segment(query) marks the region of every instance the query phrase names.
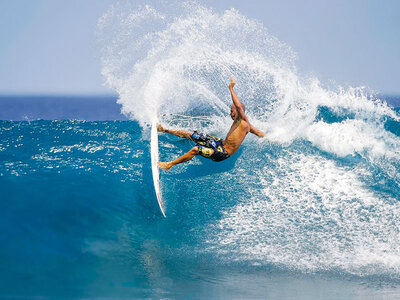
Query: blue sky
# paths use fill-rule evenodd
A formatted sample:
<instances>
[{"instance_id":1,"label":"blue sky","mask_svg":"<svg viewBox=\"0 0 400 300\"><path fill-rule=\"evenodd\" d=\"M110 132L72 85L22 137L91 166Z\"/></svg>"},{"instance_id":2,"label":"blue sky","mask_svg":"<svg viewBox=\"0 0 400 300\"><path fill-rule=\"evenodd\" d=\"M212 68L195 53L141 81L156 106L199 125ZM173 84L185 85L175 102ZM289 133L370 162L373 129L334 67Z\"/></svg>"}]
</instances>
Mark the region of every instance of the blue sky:
<instances>
[{"instance_id":1,"label":"blue sky","mask_svg":"<svg viewBox=\"0 0 400 300\"><path fill-rule=\"evenodd\" d=\"M363 0L335 0L328 1L318 0L244 1L240 0L220 1L203 0L198 1L219 11L234 7L246 16L261 21L269 31L279 39L292 47L299 57L297 64L300 72L314 74L324 82L334 81L341 85L366 86L379 93L392 94L400 94L400 1L392 0L379 1ZM0 0L0 94L96 94L113 93L104 84L100 73L99 52L96 46L95 36L97 20L115 0ZM130 1L139 4L147 3L144 1Z\"/></svg>"}]
</instances>

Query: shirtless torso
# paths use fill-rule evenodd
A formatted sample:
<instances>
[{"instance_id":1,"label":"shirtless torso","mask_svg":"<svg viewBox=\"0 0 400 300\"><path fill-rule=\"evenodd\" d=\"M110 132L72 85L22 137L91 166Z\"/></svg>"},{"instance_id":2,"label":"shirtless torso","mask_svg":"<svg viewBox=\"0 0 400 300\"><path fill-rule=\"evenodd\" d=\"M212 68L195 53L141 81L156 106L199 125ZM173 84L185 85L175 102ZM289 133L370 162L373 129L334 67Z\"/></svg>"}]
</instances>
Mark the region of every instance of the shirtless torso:
<instances>
[{"instance_id":1,"label":"shirtless torso","mask_svg":"<svg viewBox=\"0 0 400 300\"><path fill-rule=\"evenodd\" d=\"M234 90L235 81L233 77L231 77L231 82L229 86L232 98L233 104L231 107L231 117L234 121L223 143L225 148L229 155L231 155L237 151L240 147L246 135L250 132L260 137L264 137L265 133L259 130L250 124L245 113L245 106L241 103Z\"/></svg>"},{"instance_id":2,"label":"shirtless torso","mask_svg":"<svg viewBox=\"0 0 400 300\"><path fill-rule=\"evenodd\" d=\"M250 125L247 121L240 119L236 120L235 119L223 143L224 146L227 152L230 156L236 152L240 147L243 141L246 136L250 131Z\"/></svg>"}]
</instances>

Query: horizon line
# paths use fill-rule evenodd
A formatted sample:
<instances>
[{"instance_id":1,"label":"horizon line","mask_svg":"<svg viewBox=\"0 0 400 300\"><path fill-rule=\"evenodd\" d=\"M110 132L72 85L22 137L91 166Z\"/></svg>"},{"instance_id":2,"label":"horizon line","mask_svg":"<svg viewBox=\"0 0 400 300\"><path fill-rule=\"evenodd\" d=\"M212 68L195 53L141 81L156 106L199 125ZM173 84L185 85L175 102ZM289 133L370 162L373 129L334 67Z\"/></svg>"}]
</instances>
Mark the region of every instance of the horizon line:
<instances>
[{"instance_id":1,"label":"horizon line","mask_svg":"<svg viewBox=\"0 0 400 300\"><path fill-rule=\"evenodd\" d=\"M81 93L83 94L75 93L22 93L1 93L0 91L0 97L19 97L23 96L40 97L57 97L61 96L63 97L67 96L72 97L92 97L96 96L107 97L116 97L120 96L118 94L108 93ZM379 93L375 94L375 96L380 97L400 97L400 93L397 94L393 93Z\"/></svg>"},{"instance_id":2,"label":"horizon line","mask_svg":"<svg viewBox=\"0 0 400 300\"><path fill-rule=\"evenodd\" d=\"M118 94L106 93L91 93L93 94L85 93L81 94L77 93L18 93L20 94L12 93L0 93L0 98L9 97L61 97L112 97L116 98L120 96Z\"/></svg>"}]
</instances>

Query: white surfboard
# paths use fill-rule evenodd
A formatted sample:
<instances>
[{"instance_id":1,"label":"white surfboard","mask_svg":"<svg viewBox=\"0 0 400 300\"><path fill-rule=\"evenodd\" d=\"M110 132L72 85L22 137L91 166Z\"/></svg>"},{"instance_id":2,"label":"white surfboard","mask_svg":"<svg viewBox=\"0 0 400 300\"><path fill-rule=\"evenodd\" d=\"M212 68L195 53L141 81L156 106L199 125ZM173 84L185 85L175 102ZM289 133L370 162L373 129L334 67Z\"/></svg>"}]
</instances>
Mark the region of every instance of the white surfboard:
<instances>
[{"instance_id":1,"label":"white surfboard","mask_svg":"<svg viewBox=\"0 0 400 300\"><path fill-rule=\"evenodd\" d=\"M159 169L157 164L159 160L159 156L158 137L157 125L158 121L157 118L154 118L151 129L151 164L153 179L153 181L155 192L160 210L164 217L166 217L164 210L161 191L160 188Z\"/></svg>"}]
</instances>

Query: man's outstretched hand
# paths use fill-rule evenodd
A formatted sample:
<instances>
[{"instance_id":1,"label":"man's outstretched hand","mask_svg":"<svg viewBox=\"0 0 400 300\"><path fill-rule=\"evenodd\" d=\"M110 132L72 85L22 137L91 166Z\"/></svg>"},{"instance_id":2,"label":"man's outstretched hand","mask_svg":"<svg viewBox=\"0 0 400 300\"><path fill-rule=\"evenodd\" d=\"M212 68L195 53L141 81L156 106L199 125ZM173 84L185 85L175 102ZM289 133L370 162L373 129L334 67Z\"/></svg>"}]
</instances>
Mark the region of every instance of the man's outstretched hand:
<instances>
[{"instance_id":1,"label":"man's outstretched hand","mask_svg":"<svg viewBox=\"0 0 400 300\"><path fill-rule=\"evenodd\" d=\"M229 87L232 88L235 86L235 80L233 76L232 77L231 75L230 80L231 81Z\"/></svg>"}]
</instances>

